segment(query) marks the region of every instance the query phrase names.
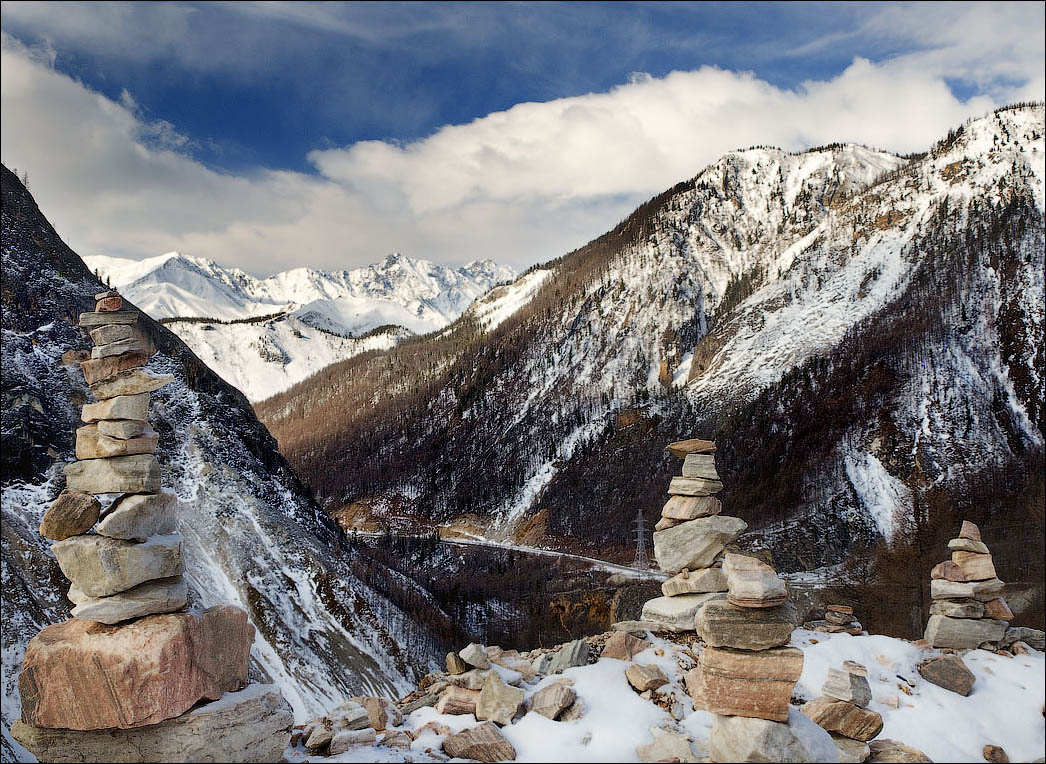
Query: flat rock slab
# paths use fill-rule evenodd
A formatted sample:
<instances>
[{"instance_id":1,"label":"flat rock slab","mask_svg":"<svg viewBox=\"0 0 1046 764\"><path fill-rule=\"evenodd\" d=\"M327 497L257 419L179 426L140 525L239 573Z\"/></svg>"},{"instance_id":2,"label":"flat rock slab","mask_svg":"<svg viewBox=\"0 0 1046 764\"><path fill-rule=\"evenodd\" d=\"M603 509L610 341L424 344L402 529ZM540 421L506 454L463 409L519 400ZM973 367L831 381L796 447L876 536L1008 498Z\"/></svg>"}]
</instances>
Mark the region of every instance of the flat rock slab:
<instances>
[{"instance_id":1,"label":"flat rock slab","mask_svg":"<svg viewBox=\"0 0 1046 764\"><path fill-rule=\"evenodd\" d=\"M721 568L705 568L699 570L680 573L664 582L661 587L663 594L668 597L689 594L694 594L716 592L726 592L728 588L726 577Z\"/></svg>"},{"instance_id":2,"label":"flat rock slab","mask_svg":"<svg viewBox=\"0 0 1046 764\"><path fill-rule=\"evenodd\" d=\"M79 325L82 327L96 327L111 324L134 324L138 323L139 311L128 310L122 311L99 313L95 312L87 313L81 313L79 316Z\"/></svg>"},{"instance_id":3,"label":"flat rock slab","mask_svg":"<svg viewBox=\"0 0 1046 764\"><path fill-rule=\"evenodd\" d=\"M1003 582L996 578L990 580L966 583L962 583L942 580L931 580L931 598L936 599L963 599L970 598L985 602L1000 596L1004 588Z\"/></svg>"},{"instance_id":4,"label":"flat rock slab","mask_svg":"<svg viewBox=\"0 0 1046 764\"><path fill-rule=\"evenodd\" d=\"M279 762L290 739L294 721L291 709L277 685L254 684L243 690L224 694L220 699L195 708L182 715L154 725L129 729L77 731L36 727L17 721L11 726L12 736L42 761L75 764L93 761L132 763L173 761L192 762Z\"/></svg>"},{"instance_id":5,"label":"flat rock slab","mask_svg":"<svg viewBox=\"0 0 1046 764\"><path fill-rule=\"evenodd\" d=\"M939 615L930 615L924 637L934 648L973 649L986 642L999 642L1005 634L1007 622L988 619L962 619Z\"/></svg>"},{"instance_id":6,"label":"flat rock slab","mask_svg":"<svg viewBox=\"0 0 1046 764\"><path fill-rule=\"evenodd\" d=\"M722 504L720 500L712 496L699 497L695 496L671 496L662 509L662 518L684 521L720 514L722 510Z\"/></svg>"},{"instance_id":7,"label":"flat rock slab","mask_svg":"<svg viewBox=\"0 0 1046 764\"><path fill-rule=\"evenodd\" d=\"M93 495L83 492L66 490L61 493L44 514L39 529L40 534L45 538L57 541L88 532L98 519L101 507L100 503Z\"/></svg>"},{"instance_id":8,"label":"flat rock slab","mask_svg":"<svg viewBox=\"0 0 1046 764\"><path fill-rule=\"evenodd\" d=\"M731 603L741 607L761 608L774 607L787 601L788 594L786 586L771 566L754 557L729 553L725 557L722 568L727 579L729 592L728 598Z\"/></svg>"},{"instance_id":9,"label":"flat rock slab","mask_svg":"<svg viewBox=\"0 0 1046 764\"><path fill-rule=\"evenodd\" d=\"M964 663L961 658L955 655L947 655L927 660L920 664L917 668L920 675L929 682L963 696L968 696L972 690L975 682L975 676Z\"/></svg>"},{"instance_id":10,"label":"flat rock slab","mask_svg":"<svg viewBox=\"0 0 1046 764\"><path fill-rule=\"evenodd\" d=\"M92 385L111 378L122 372L145 365L148 361L148 355L143 352L130 352L122 355L104 358L86 360L81 363L81 367L88 385Z\"/></svg>"},{"instance_id":11,"label":"flat rock slab","mask_svg":"<svg viewBox=\"0 0 1046 764\"><path fill-rule=\"evenodd\" d=\"M952 562L956 564L962 576L962 580L966 582L991 580L997 578L992 556L988 554L984 554L967 551L958 550L952 552Z\"/></svg>"},{"instance_id":12,"label":"flat rock slab","mask_svg":"<svg viewBox=\"0 0 1046 764\"><path fill-rule=\"evenodd\" d=\"M158 442L158 435L153 430L138 437L126 439L115 438L102 434L97 425L92 424L76 429L75 454L77 459L84 460L99 459L140 454L155 454Z\"/></svg>"},{"instance_id":13,"label":"flat rock slab","mask_svg":"<svg viewBox=\"0 0 1046 764\"><path fill-rule=\"evenodd\" d=\"M108 379L90 385L90 391L97 399L107 399L122 395L135 395L154 391L168 384L174 380L173 375L157 375L140 368L134 368L119 373Z\"/></svg>"},{"instance_id":14,"label":"flat rock slab","mask_svg":"<svg viewBox=\"0 0 1046 764\"><path fill-rule=\"evenodd\" d=\"M140 393L133 395L120 395L83 406L81 417L82 421L89 423L104 419L116 419L147 420L150 398L149 393Z\"/></svg>"},{"instance_id":15,"label":"flat rock slab","mask_svg":"<svg viewBox=\"0 0 1046 764\"><path fill-rule=\"evenodd\" d=\"M979 619L985 615L985 604L979 601L971 598L959 600L933 600L930 609L930 615L941 615L959 618L966 618Z\"/></svg>"},{"instance_id":16,"label":"flat rock slab","mask_svg":"<svg viewBox=\"0 0 1046 764\"><path fill-rule=\"evenodd\" d=\"M155 536L143 543L138 543L96 535L75 536L50 546L62 571L87 597L106 597L129 589L147 581L181 575L184 569L181 555L182 539L180 535L172 534L167 536Z\"/></svg>"},{"instance_id":17,"label":"flat rock slab","mask_svg":"<svg viewBox=\"0 0 1046 764\"><path fill-rule=\"evenodd\" d=\"M643 608L641 617L643 621L652 622L656 624L655 630L678 632L694 630L697 613L708 602L725 599L725 594L720 592L697 594L655 598L646 602Z\"/></svg>"},{"instance_id":18,"label":"flat rock slab","mask_svg":"<svg viewBox=\"0 0 1046 764\"><path fill-rule=\"evenodd\" d=\"M113 438L121 439L125 440L137 437L146 433L149 429L147 421L128 420L124 419L116 420L100 420L97 424L98 431L103 435Z\"/></svg>"},{"instance_id":19,"label":"flat rock slab","mask_svg":"<svg viewBox=\"0 0 1046 764\"><path fill-rule=\"evenodd\" d=\"M135 338L134 324L108 324L89 331L91 338L95 345L104 345L124 340Z\"/></svg>"},{"instance_id":20,"label":"flat rock slab","mask_svg":"<svg viewBox=\"0 0 1046 764\"><path fill-rule=\"evenodd\" d=\"M161 468L154 455L145 454L102 459L83 460L65 466L67 489L96 494L105 493L155 493L161 489Z\"/></svg>"},{"instance_id":21,"label":"flat rock slab","mask_svg":"<svg viewBox=\"0 0 1046 764\"><path fill-rule=\"evenodd\" d=\"M706 604L698 611L695 622L696 630L705 643L714 647L725 647L755 651L787 645L797 622L796 608L790 603L771 608L749 608L739 607L728 601L714 601Z\"/></svg>"},{"instance_id":22,"label":"flat rock slab","mask_svg":"<svg viewBox=\"0 0 1046 764\"><path fill-rule=\"evenodd\" d=\"M590 653L590 647L588 643L582 640L573 640L552 654L545 668L545 673L552 674L558 674L570 668L587 665Z\"/></svg>"},{"instance_id":23,"label":"flat rock slab","mask_svg":"<svg viewBox=\"0 0 1046 764\"><path fill-rule=\"evenodd\" d=\"M674 574L685 568L693 570L710 567L727 545L731 543L748 527L746 522L739 518L722 515L716 515L688 521L669 529L653 533L654 555L663 571Z\"/></svg>"},{"instance_id":24,"label":"flat rock slab","mask_svg":"<svg viewBox=\"0 0 1046 764\"><path fill-rule=\"evenodd\" d=\"M833 698L823 697L805 703L801 708L802 712L827 731L839 734L849 738L866 742L873 738L881 732L883 725L882 717L878 713L846 701Z\"/></svg>"},{"instance_id":25,"label":"flat rock slab","mask_svg":"<svg viewBox=\"0 0 1046 764\"><path fill-rule=\"evenodd\" d=\"M975 540L960 537L949 541L947 546L951 550L956 550L982 554L989 554L989 549L983 542Z\"/></svg>"},{"instance_id":26,"label":"flat rock slab","mask_svg":"<svg viewBox=\"0 0 1046 764\"><path fill-rule=\"evenodd\" d=\"M668 491L669 495L697 496L695 497L713 496L723 490L723 483L718 480L712 480L700 478L680 477L672 477Z\"/></svg>"},{"instance_id":27,"label":"flat rock slab","mask_svg":"<svg viewBox=\"0 0 1046 764\"><path fill-rule=\"evenodd\" d=\"M109 624L115 624L132 619L154 614L175 612L184 608L187 604L188 588L181 576L155 581L150 581L109 597L93 598L83 596L79 591L70 591L69 598L77 604L71 612L74 618Z\"/></svg>"},{"instance_id":28,"label":"flat rock slab","mask_svg":"<svg viewBox=\"0 0 1046 764\"><path fill-rule=\"evenodd\" d=\"M23 721L32 726L74 730L123 729L153 724L181 715L202 699L213 700L246 686L249 654L255 628L248 622L246 612L233 606L218 606L203 612L153 615L115 627L76 618L44 628L27 646L19 681Z\"/></svg>"},{"instance_id":29,"label":"flat rock slab","mask_svg":"<svg viewBox=\"0 0 1046 764\"><path fill-rule=\"evenodd\" d=\"M756 652L707 647L701 652L699 665L686 675L686 687L696 707L717 714L758 718L781 722L787 721L792 693L803 667L803 652L796 648L777 648Z\"/></svg>"},{"instance_id":30,"label":"flat rock slab","mask_svg":"<svg viewBox=\"0 0 1046 764\"><path fill-rule=\"evenodd\" d=\"M714 454L689 454L685 457L681 472L683 477L690 478L698 478L719 481L719 476L716 469L715 458Z\"/></svg>"},{"instance_id":31,"label":"flat rock slab","mask_svg":"<svg viewBox=\"0 0 1046 764\"><path fill-rule=\"evenodd\" d=\"M474 714L480 690L473 690L462 687L450 686L442 692L436 705L436 709L438 713L453 715Z\"/></svg>"},{"instance_id":32,"label":"flat rock slab","mask_svg":"<svg viewBox=\"0 0 1046 764\"><path fill-rule=\"evenodd\" d=\"M714 441L697 438L692 439L683 440L670 443L665 449L673 456L683 459L690 454L714 454L716 451L716 445Z\"/></svg>"},{"instance_id":33,"label":"flat rock slab","mask_svg":"<svg viewBox=\"0 0 1046 764\"><path fill-rule=\"evenodd\" d=\"M454 758L470 759L482 762L514 761L516 757L516 750L492 723L485 722L477 726L446 736L443 741L443 749L445 753Z\"/></svg>"},{"instance_id":34,"label":"flat rock slab","mask_svg":"<svg viewBox=\"0 0 1046 764\"><path fill-rule=\"evenodd\" d=\"M91 358L95 359L111 357L131 352L147 352L147 347L141 340L136 337L120 340L109 343L96 345L91 352Z\"/></svg>"},{"instance_id":35,"label":"flat rock slab","mask_svg":"<svg viewBox=\"0 0 1046 764\"><path fill-rule=\"evenodd\" d=\"M174 492L165 491L153 494L131 494L125 495L114 502L98 524L96 532L100 535L112 538L136 541L144 541L156 535L168 535L176 530L179 505Z\"/></svg>"},{"instance_id":36,"label":"flat rock slab","mask_svg":"<svg viewBox=\"0 0 1046 764\"><path fill-rule=\"evenodd\" d=\"M784 722L738 716L718 716L714 718L709 738L709 746L712 762L834 762L838 760L837 748L830 735L802 714L793 709Z\"/></svg>"},{"instance_id":37,"label":"flat rock slab","mask_svg":"<svg viewBox=\"0 0 1046 764\"><path fill-rule=\"evenodd\" d=\"M1022 641L1037 650L1042 651L1046 650L1046 634L1041 630L1028 627L1009 627L1006 631L1003 638L1002 643L1005 646L1011 645L1018 641Z\"/></svg>"},{"instance_id":38,"label":"flat rock slab","mask_svg":"<svg viewBox=\"0 0 1046 764\"><path fill-rule=\"evenodd\" d=\"M932 760L920 751L894 739L881 738L870 742L869 746L871 753L865 764L904 764L908 763L917 764L925 763L930 764Z\"/></svg>"}]
</instances>

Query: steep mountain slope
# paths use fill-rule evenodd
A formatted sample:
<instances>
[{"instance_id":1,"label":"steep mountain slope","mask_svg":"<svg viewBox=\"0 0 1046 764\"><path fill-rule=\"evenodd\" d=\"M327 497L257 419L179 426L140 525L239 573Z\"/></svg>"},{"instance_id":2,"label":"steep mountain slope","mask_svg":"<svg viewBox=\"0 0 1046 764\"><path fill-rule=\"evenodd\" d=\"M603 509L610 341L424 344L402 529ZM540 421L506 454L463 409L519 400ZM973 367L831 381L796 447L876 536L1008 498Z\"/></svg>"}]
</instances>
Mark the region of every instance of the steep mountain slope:
<instances>
[{"instance_id":1,"label":"steep mountain slope","mask_svg":"<svg viewBox=\"0 0 1046 764\"><path fill-rule=\"evenodd\" d=\"M1043 416L1043 107L1008 108L957 129L925 155L902 158L856 146L837 145L793 155L767 147L730 153L696 177L652 199L605 236L524 276L552 272L496 329L485 331L475 308L435 338L408 340L390 351L337 364L258 408L286 454L329 510L363 506L376 515L408 506L422 522L446 523L464 517L489 533L627 559L637 505L652 526L673 466L661 451L666 441L700 432L718 438L726 503L761 535L772 535L783 566L794 570L839 562L884 539L906 540L932 517L969 513L1001 537L1005 522L1041 527ZM1018 581L1029 571L1012 569L1003 576ZM524 296L524 279L507 291Z\"/></svg>"},{"instance_id":2,"label":"steep mountain slope","mask_svg":"<svg viewBox=\"0 0 1046 764\"><path fill-rule=\"evenodd\" d=\"M439 647L428 632L371 586L406 587L401 577L341 546L344 538L308 496L242 394L218 378L173 334L143 315L142 321L158 349L149 368L176 376L175 381L153 395L151 422L160 436L158 457L164 466L164 485L177 493L185 507L179 528L185 538L186 572L195 605L230 601L247 609L258 631L252 654L252 674L278 682L300 718L360 691L394 693L416 669L425 669ZM79 258L62 242L14 175L4 166L2 221L2 525L3 651L2 708L4 760L9 759L7 725L20 714L16 681L26 643L42 626L68 618L67 585L37 527L45 508L64 486L63 463L71 460L80 404L90 399L77 366L62 364L65 350L90 347L86 335L73 325L80 311L91 310L99 285Z\"/></svg>"},{"instance_id":3,"label":"steep mountain slope","mask_svg":"<svg viewBox=\"0 0 1046 764\"><path fill-rule=\"evenodd\" d=\"M387 349L408 333L425 333L440 329L459 316L479 296L515 275L512 269L484 259L455 269L393 253L374 265L350 271L330 272L301 268L258 279L238 269L226 269L209 260L173 252L139 261L101 256L85 257L85 264L143 308L153 318L162 320L214 370L255 402L287 388L326 365L372 349Z\"/></svg>"}]
</instances>

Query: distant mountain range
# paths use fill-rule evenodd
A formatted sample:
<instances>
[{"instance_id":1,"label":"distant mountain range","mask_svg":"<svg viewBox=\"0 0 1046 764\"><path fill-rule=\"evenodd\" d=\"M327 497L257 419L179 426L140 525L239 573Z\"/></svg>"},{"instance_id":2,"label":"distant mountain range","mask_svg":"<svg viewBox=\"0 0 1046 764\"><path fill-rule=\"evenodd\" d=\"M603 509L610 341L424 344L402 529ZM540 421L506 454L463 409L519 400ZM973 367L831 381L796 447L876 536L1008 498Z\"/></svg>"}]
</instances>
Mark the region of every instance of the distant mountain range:
<instances>
[{"instance_id":1,"label":"distant mountain range","mask_svg":"<svg viewBox=\"0 0 1046 764\"><path fill-rule=\"evenodd\" d=\"M102 256L84 257L85 263L153 317L165 321L210 367L256 402L285 389L327 365L368 350L389 348L404 336L433 332L454 320L480 296L499 283L515 278L514 269L484 259L456 269L395 253L365 268L332 272L301 268L258 279L239 269L227 269L210 260L174 252L140 261Z\"/></svg>"}]
</instances>

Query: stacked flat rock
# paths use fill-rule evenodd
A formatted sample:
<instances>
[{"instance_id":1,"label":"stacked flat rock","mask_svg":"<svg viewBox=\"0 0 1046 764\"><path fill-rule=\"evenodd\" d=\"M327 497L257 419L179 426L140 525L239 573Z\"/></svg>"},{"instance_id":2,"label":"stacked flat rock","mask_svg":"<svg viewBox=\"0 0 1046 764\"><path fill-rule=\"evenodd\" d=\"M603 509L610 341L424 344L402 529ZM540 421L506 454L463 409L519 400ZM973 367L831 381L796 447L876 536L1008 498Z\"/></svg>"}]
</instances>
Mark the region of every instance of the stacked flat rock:
<instances>
[{"instance_id":1,"label":"stacked flat rock","mask_svg":"<svg viewBox=\"0 0 1046 764\"><path fill-rule=\"evenodd\" d=\"M822 687L822 696L806 703L800 708L803 713L832 735L840 754L840 761L863 761L871 754L867 743L878 735L884 726L881 715L867 708L872 698L866 667L853 661L844 661L842 668L830 668L827 679Z\"/></svg>"},{"instance_id":2,"label":"stacked flat rock","mask_svg":"<svg viewBox=\"0 0 1046 764\"><path fill-rule=\"evenodd\" d=\"M723 552L748 526L742 519L721 515L722 505L716 496L724 487L716 471L714 442L700 438L670 443L666 450L675 457L683 459L682 474L672 479L668 492L670 496L653 534L654 556L662 570L675 575L661 585L664 596L648 601L644 606L641 619L664 631L692 631L698 610L707 602L726 598L727 582L721 566Z\"/></svg>"},{"instance_id":3,"label":"stacked flat rock","mask_svg":"<svg viewBox=\"0 0 1046 764\"><path fill-rule=\"evenodd\" d=\"M808 622L804 624L804 628L825 633L848 633L855 636L861 634L863 630L862 624L854 617L853 607L840 604L830 604L825 607L825 613L823 619Z\"/></svg>"},{"instance_id":4,"label":"stacked flat rock","mask_svg":"<svg viewBox=\"0 0 1046 764\"><path fill-rule=\"evenodd\" d=\"M958 537L949 541L948 546L952 551L951 559L936 565L931 572L931 596L933 601L924 637L932 646L938 648L971 649L987 644L996 645L1004 638L1009 621L1014 617L1002 595L1004 584L998 579L988 547L981 541L980 532L975 524L964 520Z\"/></svg>"},{"instance_id":5,"label":"stacked flat rock","mask_svg":"<svg viewBox=\"0 0 1046 764\"><path fill-rule=\"evenodd\" d=\"M149 394L173 380L141 369L153 352L151 341L138 325L138 311L124 310L122 298L112 290L96 295L97 311L80 315L80 326L88 330L96 346L81 366L96 402L84 405L75 448L76 461L66 467L66 489L45 512L40 528L70 584L73 619L46 627L28 643L19 680L23 716L12 734L43 761L90 761L101 742L99 730L127 730L129 734L112 736L114 761L189 760L181 742L188 730L221 729L221 737L198 756L223 761L276 761L283 752L294 719L278 688L243 695L254 629L243 610L223 605L200 612L185 612L188 590L183 578L182 537L175 532L178 504L174 493L161 489L161 468L155 456L158 436L148 425ZM212 714L199 701L221 701Z\"/></svg>"}]
</instances>

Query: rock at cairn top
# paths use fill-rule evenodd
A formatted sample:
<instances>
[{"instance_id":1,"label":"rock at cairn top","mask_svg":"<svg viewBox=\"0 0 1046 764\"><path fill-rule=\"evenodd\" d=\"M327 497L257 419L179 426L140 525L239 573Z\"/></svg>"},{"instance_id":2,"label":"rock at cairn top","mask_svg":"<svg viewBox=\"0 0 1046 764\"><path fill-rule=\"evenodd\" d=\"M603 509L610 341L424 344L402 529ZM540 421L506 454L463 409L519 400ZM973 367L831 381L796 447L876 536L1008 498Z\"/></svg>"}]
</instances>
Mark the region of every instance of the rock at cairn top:
<instances>
[{"instance_id":1,"label":"rock at cairn top","mask_svg":"<svg viewBox=\"0 0 1046 764\"><path fill-rule=\"evenodd\" d=\"M716 445L714 441L697 438L673 442L668 445L666 449L671 455L684 460L689 454L711 454L716 452Z\"/></svg>"},{"instance_id":2,"label":"rock at cairn top","mask_svg":"<svg viewBox=\"0 0 1046 764\"><path fill-rule=\"evenodd\" d=\"M959 534L960 539L961 538L967 539L978 542L982 541L979 529L977 525L967 520L963 520Z\"/></svg>"}]
</instances>

